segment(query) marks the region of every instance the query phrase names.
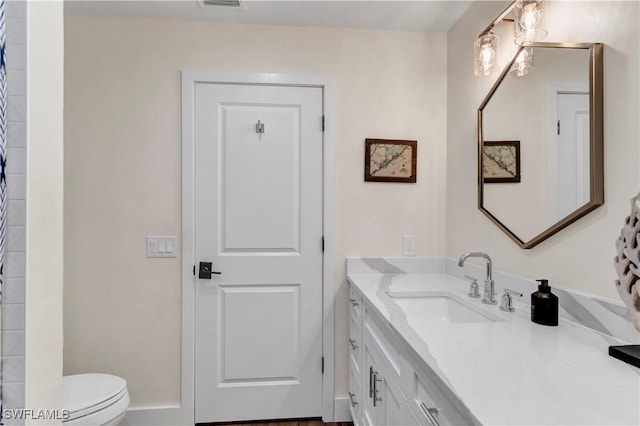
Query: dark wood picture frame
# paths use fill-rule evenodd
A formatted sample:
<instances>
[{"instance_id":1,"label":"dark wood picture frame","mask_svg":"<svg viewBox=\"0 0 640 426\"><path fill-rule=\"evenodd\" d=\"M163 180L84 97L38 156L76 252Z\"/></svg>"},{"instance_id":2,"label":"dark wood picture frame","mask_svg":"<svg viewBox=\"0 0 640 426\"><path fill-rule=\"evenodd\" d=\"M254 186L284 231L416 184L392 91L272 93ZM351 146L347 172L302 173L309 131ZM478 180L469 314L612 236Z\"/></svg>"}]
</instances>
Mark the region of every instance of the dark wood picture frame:
<instances>
[{"instance_id":1,"label":"dark wood picture frame","mask_svg":"<svg viewBox=\"0 0 640 426\"><path fill-rule=\"evenodd\" d=\"M520 149L520 141L486 141L483 143L482 162L483 183L521 183L521 172ZM514 176L496 177L487 177L485 174L485 147L514 147L515 171Z\"/></svg>"},{"instance_id":2,"label":"dark wood picture frame","mask_svg":"<svg viewBox=\"0 0 640 426\"><path fill-rule=\"evenodd\" d=\"M399 140L377 139L371 139L367 138L365 141L365 156L364 160L365 172L364 180L372 182L389 182L416 183L417 179L417 140ZM372 170L372 156L376 154L377 149L376 145L400 145L408 147L411 151L409 155L411 165L402 164L401 168L410 167L410 175L406 176L393 176L394 172L385 173L385 170L402 156L407 157L401 152L396 152L396 157L387 158L382 166L376 170Z\"/></svg>"}]
</instances>

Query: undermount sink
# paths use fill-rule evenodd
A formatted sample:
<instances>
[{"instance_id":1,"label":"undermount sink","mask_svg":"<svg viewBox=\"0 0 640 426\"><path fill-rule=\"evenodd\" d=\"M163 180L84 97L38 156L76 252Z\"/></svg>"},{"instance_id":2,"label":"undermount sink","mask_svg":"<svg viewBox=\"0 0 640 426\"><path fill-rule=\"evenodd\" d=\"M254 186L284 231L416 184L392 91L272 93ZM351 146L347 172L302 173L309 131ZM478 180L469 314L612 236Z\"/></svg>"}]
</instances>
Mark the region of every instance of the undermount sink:
<instances>
[{"instance_id":1,"label":"undermount sink","mask_svg":"<svg viewBox=\"0 0 640 426\"><path fill-rule=\"evenodd\" d=\"M387 293L402 309L406 313L408 321L458 323L467 323L498 322L505 321L501 317L485 310L468 300L466 300L450 292L444 291L410 292L395 292L391 291Z\"/></svg>"}]
</instances>

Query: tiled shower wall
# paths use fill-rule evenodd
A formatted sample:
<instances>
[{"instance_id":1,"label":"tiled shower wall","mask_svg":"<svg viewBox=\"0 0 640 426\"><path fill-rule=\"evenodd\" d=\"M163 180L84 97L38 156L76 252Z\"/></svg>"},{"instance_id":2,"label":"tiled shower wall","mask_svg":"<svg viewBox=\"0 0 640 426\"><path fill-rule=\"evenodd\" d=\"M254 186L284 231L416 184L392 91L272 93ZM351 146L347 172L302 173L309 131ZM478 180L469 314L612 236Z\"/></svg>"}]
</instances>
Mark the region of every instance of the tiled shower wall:
<instances>
[{"instance_id":1,"label":"tiled shower wall","mask_svg":"<svg viewBox=\"0 0 640 426\"><path fill-rule=\"evenodd\" d=\"M7 178L8 206L7 218L5 276L2 304L2 386L3 408L24 408L25 397L25 299L26 187L26 5L25 1L5 1L6 33L6 58L8 93L8 125ZM4 419L5 425L24 424L23 420Z\"/></svg>"}]
</instances>

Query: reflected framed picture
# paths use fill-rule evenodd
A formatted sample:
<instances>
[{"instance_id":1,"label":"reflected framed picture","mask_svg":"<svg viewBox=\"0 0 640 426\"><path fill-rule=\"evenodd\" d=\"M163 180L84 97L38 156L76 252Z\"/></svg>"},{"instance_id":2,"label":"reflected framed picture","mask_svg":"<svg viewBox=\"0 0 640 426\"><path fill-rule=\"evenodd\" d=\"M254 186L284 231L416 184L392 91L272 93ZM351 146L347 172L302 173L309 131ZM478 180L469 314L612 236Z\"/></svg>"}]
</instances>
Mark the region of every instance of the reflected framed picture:
<instances>
[{"instance_id":1,"label":"reflected framed picture","mask_svg":"<svg viewBox=\"0 0 640 426\"><path fill-rule=\"evenodd\" d=\"M483 180L484 183L518 183L521 181L520 158L520 141L484 141L483 146L482 158Z\"/></svg>"},{"instance_id":2,"label":"reflected framed picture","mask_svg":"<svg viewBox=\"0 0 640 426\"><path fill-rule=\"evenodd\" d=\"M392 182L415 183L417 176L417 141L413 140L365 139L365 181L378 182Z\"/></svg>"}]
</instances>

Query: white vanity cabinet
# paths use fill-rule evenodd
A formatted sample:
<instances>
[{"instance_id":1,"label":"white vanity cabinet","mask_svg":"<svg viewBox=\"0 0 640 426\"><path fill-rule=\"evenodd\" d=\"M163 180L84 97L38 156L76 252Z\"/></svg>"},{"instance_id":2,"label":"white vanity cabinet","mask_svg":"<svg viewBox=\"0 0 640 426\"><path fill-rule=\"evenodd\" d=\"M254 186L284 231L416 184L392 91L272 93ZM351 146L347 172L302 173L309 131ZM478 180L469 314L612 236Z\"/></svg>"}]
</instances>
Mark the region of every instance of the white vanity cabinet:
<instances>
[{"instance_id":1,"label":"white vanity cabinet","mask_svg":"<svg viewBox=\"0 0 640 426\"><path fill-rule=\"evenodd\" d=\"M361 312L362 296L350 285L349 303L350 301L350 314L349 318L350 324L349 347L349 369L350 373L349 384L349 394L351 415L356 425L362 424L361 415L361 408L365 398L362 392L363 388L362 381L362 331Z\"/></svg>"},{"instance_id":2,"label":"white vanity cabinet","mask_svg":"<svg viewBox=\"0 0 640 426\"><path fill-rule=\"evenodd\" d=\"M424 425L431 426L457 424L476 424L477 422L470 413L458 409L447 388L429 373L429 368L389 325L387 321L376 312L354 286L350 284L350 334L349 338L350 366L350 397L352 418L355 425Z\"/></svg>"}]
</instances>

